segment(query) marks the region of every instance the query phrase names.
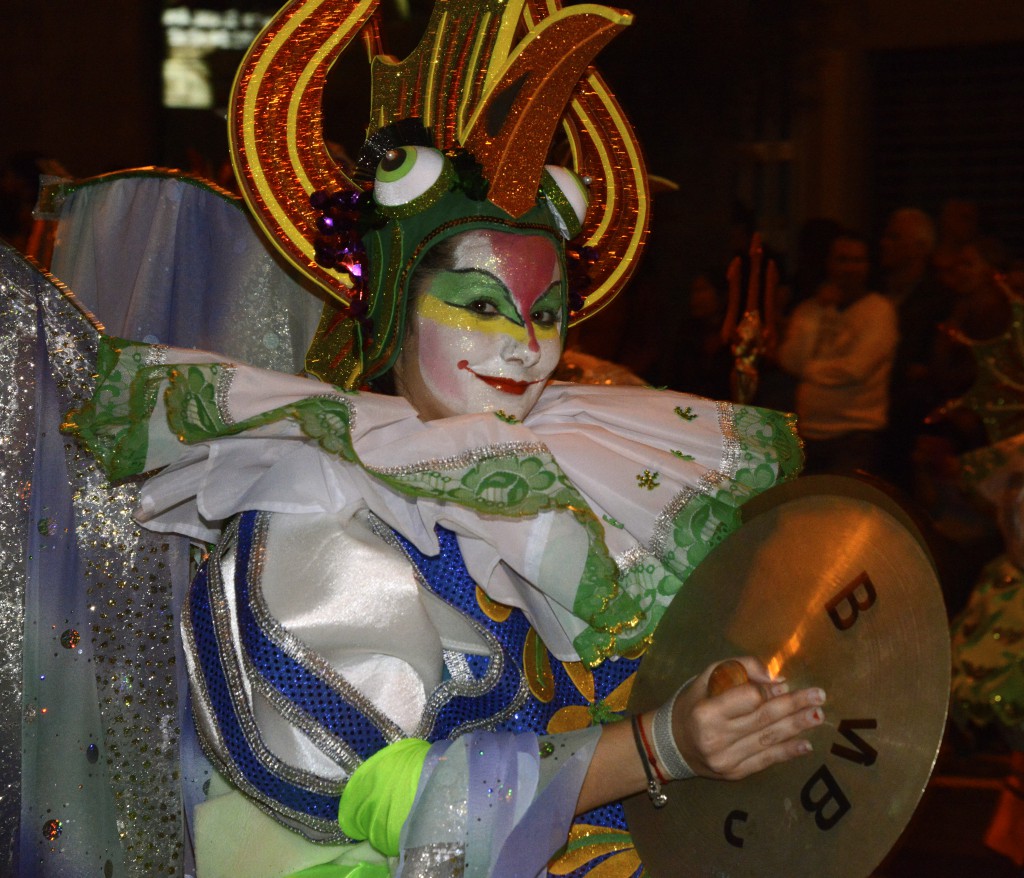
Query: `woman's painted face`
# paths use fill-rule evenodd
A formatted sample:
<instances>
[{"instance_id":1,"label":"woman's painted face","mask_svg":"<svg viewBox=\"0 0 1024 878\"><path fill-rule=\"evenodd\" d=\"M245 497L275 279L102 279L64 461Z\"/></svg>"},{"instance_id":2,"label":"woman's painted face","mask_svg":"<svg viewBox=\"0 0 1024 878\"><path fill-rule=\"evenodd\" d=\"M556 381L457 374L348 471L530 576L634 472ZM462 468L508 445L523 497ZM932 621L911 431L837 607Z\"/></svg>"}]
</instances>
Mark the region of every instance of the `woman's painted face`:
<instances>
[{"instance_id":1,"label":"woman's painted face","mask_svg":"<svg viewBox=\"0 0 1024 878\"><path fill-rule=\"evenodd\" d=\"M451 266L432 275L425 289L416 292L409 331L394 368L397 391L409 400L425 420L472 413L498 411L520 420L532 409L561 356L561 327L564 319L561 268L554 243L548 237L476 229L457 236Z\"/></svg>"}]
</instances>

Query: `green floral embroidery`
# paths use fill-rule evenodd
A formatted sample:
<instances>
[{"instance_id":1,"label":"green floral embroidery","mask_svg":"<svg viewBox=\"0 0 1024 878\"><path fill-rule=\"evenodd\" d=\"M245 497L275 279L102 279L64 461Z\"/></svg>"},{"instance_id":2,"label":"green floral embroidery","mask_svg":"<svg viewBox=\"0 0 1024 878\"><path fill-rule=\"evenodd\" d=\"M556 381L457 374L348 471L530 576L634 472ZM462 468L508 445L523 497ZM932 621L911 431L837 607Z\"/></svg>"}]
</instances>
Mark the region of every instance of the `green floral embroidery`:
<instances>
[{"instance_id":1,"label":"green floral embroidery","mask_svg":"<svg viewBox=\"0 0 1024 878\"><path fill-rule=\"evenodd\" d=\"M601 516L605 522L611 526L618 529L624 529L625 525L612 517L606 515Z\"/></svg>"},{"instance_id":2,"label":"green floral embroidery","mask_svg":"<svg viewBox=\"0 0 1024 878\"><path fill-rule=\"evenodd\" d=\"M653 633L667 608L674 599L685 599L685 592L680 595L683 585L697 565L720 543L741 525L741 507L749 499L766 489L795 476L803 463L793 419L779 413L755 408L733 407L734 433L740 444L740 465L733 478L712 494L697 494L676 513L663 546L659 547L658 555L646 554L622 574L620 582L624 590L637 599L644 614L644 625L619 637L620 652L627 652Z\"/></svg>"},{"instance_id":3,"label":"green floral embroidery","mask_svg":"<svg viewBox=\"0 0 1024 878\"><path fill-rule=\"evenodd\" d=\"M638 485L641 489L653 490L659 486L660 473L656 471L654 472L645 469L642 473L638 474L636 478Z\"/></svg>"},{"instance_id":4,"label":"green floral embroidery","mask_svg":"<svg viewBox=\"0 0 1024 878\"><path fill-rule=\"evenodd\" d=\"M147 458L149 416L155 406L163 375L158 373L159 367L149 366L153 356L153 348L117 338L100 337L97 355L97 381L93 397L79 409L68 412L62 431L77 436L93 454L112 480L119 480L144 471Z\"/></svg>"},{"instance_id":5,"label":"green floral embroidery","mask_svg":"<svg viewBox=\"0 0 1024 878\"><path fill-rule=\"evenodd\" d=\"M499 409L494 412L495 416L506 423L513 424L518 424L519 420L515 417Z\"/></svg>"},{"instance_id":6,"label":"green floral embroidery","mask_svg":"<svg viewBox=\"0 0 1024 878\"><path fill-rule=\"evenodd\" d=\"M699 416L693 411L692 407L689 406L684 409L677 405L674 410L677 415L684 420L690 422L696 420Z\"/></svg>"},{"instance_id":7,"label":"green floral embroidery","mask_svg":"<svg viewBox=\"0 0 1024 878\"><path fill-rule=\"evenodd\" d=\"M176 414L180 433L186 442L200 441L204 438L215 436L224 430L225 423L217 409L216 390L216 381L222 371L220 366L189 366L183 372L174 374L165 399L170 412Z\"/></svg>"},{"instance_id":8,"label":"green floral embroidery","mask_svg":"<svg viewBox=\"0 0 1024 878\"><path fill-rule=\"evenodd\" d=\"M462 480L462 486L471 493L475 501L486 507L519 509L531 513L538 511L546 502L540 497L557 481L555 476L537 456L523 459L503 458L485 460L470 469ZM531 497L537 505L534 509L525 506Z\"/></svg>"},{"instance_id":9,"label":"green floral embroidery","mask_svg":"<svg viewBox=\"0 0 1024 878\"><path fill-rule=\"evenodd\" d=\"M351 442L350 432L351 414L347 404L340 400L327 398L310 398L294 405L294 416L304 433L317 441L321 448L346 460L355 461L357 457Z\"/></svg>"},{"instance_id":10,"label":"green floral embroidery","mask_svg":"<svg viewBox=\"0 0 1024 878\"><path fill-rule=\"evenodd\" d=\"M695 460L694 455L686 454L680 450L671 449L671 452L673 455L685 461L691 462Z\"/></svg>"}]
</instances>

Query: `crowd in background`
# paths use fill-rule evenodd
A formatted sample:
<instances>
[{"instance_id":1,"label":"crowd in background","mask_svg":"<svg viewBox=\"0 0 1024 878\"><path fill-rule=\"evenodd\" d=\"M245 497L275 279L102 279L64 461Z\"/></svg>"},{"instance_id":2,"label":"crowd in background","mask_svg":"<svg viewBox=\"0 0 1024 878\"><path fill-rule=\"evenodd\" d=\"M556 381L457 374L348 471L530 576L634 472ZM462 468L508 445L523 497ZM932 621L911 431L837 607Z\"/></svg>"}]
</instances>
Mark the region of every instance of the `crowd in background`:
<instances>
[{"instance_id":1,"label":"crowd in background","mask_svg":"<svg viewBox=\"0 0 1024 878\"><path fill-rule=\"evenodd\" d=\"M1024 297L1024 258L1014 258L1000 240L983 235L976 205L950 199L935 219L915 206L893 211L877 240L871 241L832 218L811 219L801 228L793 268L777 299L783 303L762 359L758 404L797 413L810 474L862 472L886 481L923 517L936 542L951 614L962 607L979 568L1001 550L993 513L965 488L959 476L959 456L990 441L976 413L950 404L970 389L976 377L975 356L962 339L988 340L1003 335L1012 324L1011 297ZM727 396L731 346L719 331L727 304L724 273L708 272L691 279L689 313L680 328L678 367L654 380L671 387L717 397Z\"/></svg>"}]
</instances>

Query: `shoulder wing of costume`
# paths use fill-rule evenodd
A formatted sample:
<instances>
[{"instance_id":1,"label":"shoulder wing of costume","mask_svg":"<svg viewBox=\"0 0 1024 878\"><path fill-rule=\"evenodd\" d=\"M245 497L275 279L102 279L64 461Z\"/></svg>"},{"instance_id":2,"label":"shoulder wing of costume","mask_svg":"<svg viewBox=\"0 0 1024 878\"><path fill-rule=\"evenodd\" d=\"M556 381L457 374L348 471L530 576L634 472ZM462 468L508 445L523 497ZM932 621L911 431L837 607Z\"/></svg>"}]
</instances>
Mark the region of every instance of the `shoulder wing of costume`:
<instances>
[{"instance_id":1,"label":"shoulder wing of costume","mask_svg":"<svg viewBox=\"0 0 1024 878\"><path fill-rule=\"evenodd\" d=\"M51 182L46 195L59 226L51 271L75 292L76 298L101 317L108 335L217 352L234 360L288 373L300 371L322 308L322 294L283 262L253 222L243 201L210 183L179 172L144 167L83 180Z\"/></svg>"}]
</instances>

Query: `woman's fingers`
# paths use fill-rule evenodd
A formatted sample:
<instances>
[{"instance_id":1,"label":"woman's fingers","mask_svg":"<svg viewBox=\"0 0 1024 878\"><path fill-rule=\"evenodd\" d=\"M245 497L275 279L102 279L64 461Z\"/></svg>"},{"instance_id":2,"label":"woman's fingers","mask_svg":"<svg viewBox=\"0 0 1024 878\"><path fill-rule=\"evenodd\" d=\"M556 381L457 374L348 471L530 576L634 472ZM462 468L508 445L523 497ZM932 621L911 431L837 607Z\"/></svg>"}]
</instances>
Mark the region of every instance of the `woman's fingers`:
<instances>
[{"instance_id":1,"label":"woman's fingers","mask_svg":"<svg viewBox=\"0 0 1024 878\"><path fill-rule=\"evenodd\" d=\"M678 745L688 763L700 774L727 779L739 779L769 766L810 752L810 744L800 735L824 721L825 692L816 686L791 692L782 678L772 676L758 659L743 657L709 667L677 699L674 712L674 729Z\"/></svg>"},{"instance_id":2,"label":"woman's fingers","mask_svg":"<svg viewBox=\"0 0 1024 878\"><path fill-rule=\"evenodd\" d=\"M824 692L819 689L807 689L766 701L752 713L730 720L716 746L706 757L707 766L719 776L728 779L739 779L769 766L811 752L811 744L800 735L824 722Z\"/></svg>"}]
</instances>

